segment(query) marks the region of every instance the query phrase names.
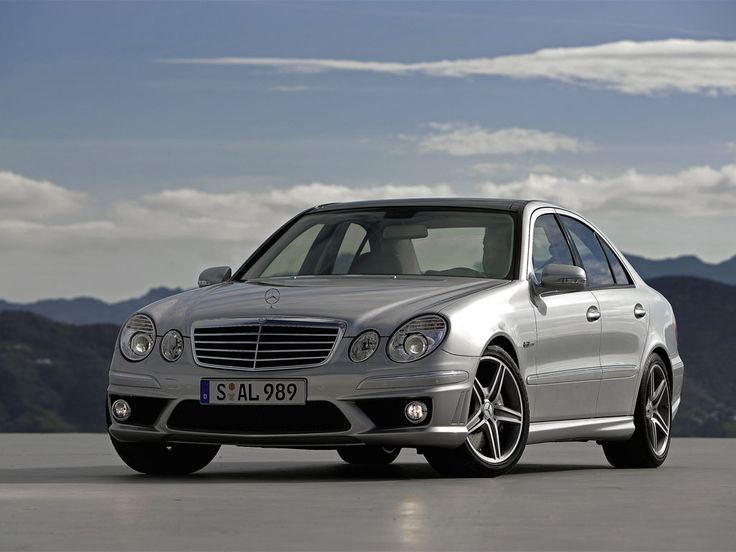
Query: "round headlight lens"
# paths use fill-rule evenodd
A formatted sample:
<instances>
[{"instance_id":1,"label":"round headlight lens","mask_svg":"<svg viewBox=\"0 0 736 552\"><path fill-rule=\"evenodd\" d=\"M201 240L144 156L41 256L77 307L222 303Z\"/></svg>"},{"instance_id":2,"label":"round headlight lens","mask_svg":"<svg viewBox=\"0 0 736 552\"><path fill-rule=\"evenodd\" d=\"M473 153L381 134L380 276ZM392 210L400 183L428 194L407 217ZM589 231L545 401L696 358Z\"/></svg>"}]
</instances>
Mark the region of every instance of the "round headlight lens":
<instances>
[{"instance_id":1,"label":"round headlight lens","mask_svg":"<svg viewBox=\"0 0 736 552\"><path fill-rule=\"evenodd\" d=\"M405 338L403 345L404 349L408 355L417 356L422 356L426 351L428 347L427 339L422 334L411 334Z\"/></svg>"},{"instance_id":2,"label":"round headlight lens","mask_svg":"<svg viewBox=\"0 0 736 552\"><path fill-rule=\"evenodd\" d=\"M410 362L427 356L439 346L447 332L447 323L440 315L423 315L407 322L395 331L388 342L387 352L390 359L397 362Z\"/></svg>"},{"instance_id":3,"label":"round headlight lens","mask_svg":"<svg viewBox=\"0 0 736 552\"><path fill-rule=\"evenodd\" d=\"M148 354L153 344L151 336L143 333L136 333L131 339L130 345L132 352L136 355L140 356L144 356Z\"/></svg>"},{"instance_id":4,"label":"round headlight lens","mask_svg":"<svg viewBox=\"0 0 736 552\"><path fill-rule=\"evenodd\" d=\"M161 354L166 361L174 362L180 358L183 352L184 345L182 335L176 330L169 330L163 337L161 341Z\"/></svg>"},{"instance_id":5,"label":"round headlight lens","mask_svg":"<svg viewBox=\"0 0 736 552\"><path fill-rule=\"evenodd\" d=\"M120 348L122 353L125 358L131 361L140 361L147 357L153 349L156 336L155 327L151 318L142 314L136 314L128 320L121 331L120 338Z\"/></svg>"},{"instance_id":6,"label":"round headlight lens","mask_svg":"<svg viewBox=\"0 0 736 552\"><path fill-rule=\"evenodd\" d=\"M351 345L349 351L349 357L354 362L363 362L372 356L377 349L380 341L380 336L375 330L368 330L356 336Z\"/></svg>"}]
</instances>

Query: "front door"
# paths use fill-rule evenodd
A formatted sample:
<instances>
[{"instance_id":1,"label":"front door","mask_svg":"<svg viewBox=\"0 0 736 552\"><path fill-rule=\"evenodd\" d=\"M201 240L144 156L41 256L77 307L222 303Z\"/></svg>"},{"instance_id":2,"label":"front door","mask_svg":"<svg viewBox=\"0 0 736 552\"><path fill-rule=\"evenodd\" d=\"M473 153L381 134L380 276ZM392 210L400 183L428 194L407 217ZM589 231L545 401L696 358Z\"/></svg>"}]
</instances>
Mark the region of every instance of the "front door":
<instances>
[{"instance_id":1,"label":"front door","mask_svg":"<svg viewBox=\"0 0 736 552\"><path fill-rule=\"evenodd\" d=\"M591 291L548 294L533 299L537 328L537 341L535 346L536 374L529 376L527 381L535 396L533 421L544 421L595 417L600 381L600 355L601 327L599 304ZM539 282L542 270L548 263L575 265L571 249L554 214L550 212L544 213L533 219L532 252L532 263L535 277Z\"/></svg>"}]
</instances>

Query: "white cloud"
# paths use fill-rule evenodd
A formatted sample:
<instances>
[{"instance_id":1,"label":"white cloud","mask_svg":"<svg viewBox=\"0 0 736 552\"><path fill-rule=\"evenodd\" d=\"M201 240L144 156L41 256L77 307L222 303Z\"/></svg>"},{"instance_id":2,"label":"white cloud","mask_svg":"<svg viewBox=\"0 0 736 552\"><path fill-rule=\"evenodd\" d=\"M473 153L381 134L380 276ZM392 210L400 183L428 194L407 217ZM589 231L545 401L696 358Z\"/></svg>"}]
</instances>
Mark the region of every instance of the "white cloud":
<instances>
[{"instance_id":1,"label":"white cloud","mask_svg":"<svg viewBox=\"0 0 736 552\"><path fill-rule=\"evenodd\" d=\"M51 182L35 180L7 171L0 171L0 220L9 217L23 217L33 219L45 219L53 216L75 212L83 206L86 200L85 194L69 190Z\"/></svg>"},{"instance_id":2,"label":"white cloud","mask_svg":"<svg viewBox=\"0 0 736 552\"><path fill-rule=\"evenodd\" d=\"M518 79L543 78L564 82L606 88L629 94L651 94L675 91L687 93L736 94L736 41L670 39L654 41L622 41L591 46L548 48L525 54L478 58L409 63L311 58L274 58L252 57L190 58L161 60L168 63L231 66L248 66L273 67L285 72L300 73L312 73L328 71L354 71L380 73L400 76L415 75L454 78L485 76L500 76Z\"/></svg>"},{"instance_id":3,"label":"white cloud","mask_svg":"<svg viewBox=\"0 0 736 552\"><path fill-rule=\"evenodd\" d=\"M0 298L19 300L84 294L114 299L136 296L153 285L191 286L202 267L223 264L238 266L266 236L299 211L310 206L329 202L400 197L429 197L452 196L456 192L451 185L386 185L358 188L317 182L288 188L217 193L194 189L170 189L132 200L117 201L103 209L90 202L81 211L75 201L86 201L82 195L49 182L39 187L38 182L14 174L14 197L28 197L42 189L67 205L50 220L44 218L51 205L44 194L33 196L39 202L26 201L22 210L0 212ZM537 172L517 180L502 176L478 185L476 194L486 196L548 199L588 214L625 250L659 256L708 251L713 259L733 254L732 236L736 229L736 164L719 167L694 167L670 174L646 174L633 169L614 176L561 176L559 172Z\"/></svg>"},{"instance_id":4,"label":"white cloud","mask_svg":"<svg viewBox=\"0 0 736 552\"><path fill-rule=\"evenodd\" d=\"M312 183L289 188L225 193L214 193L191 189L166 190L139 199L118 201L104 208L62 213L52 221L47 221L44 214L49 212L48 201L32 202L27 202L27 209L0 213L0 280L3 284L0 299L33 300L43 297L78 295L82 294L114 299L136 296L155 285L191 286L203 267L224 264L237 267L271 233L298 212L311 206L330 202L402 197L450 196L453 190L447 185L418 186L393 184L360 188L318 183ZM49 187L61 198L78 198L77 193L53 184ZM35 181L23 179L19 195L26 197L37 188Z\"/></svg>"},{"instance_id":5,"label":"white cloud","mask_svg":"<svg viewBox=\"0 0 736 552\"><path fill-rule=\"evenodd\" d=\"M674 174L648 174L632 169L618 175L606 177L583 175L573 178L547 174L530 174L524 179L507 182L489 182L481 185L481 190L484 195L496 197L515 197L543 199L556 202L569 208L586 212L600 212L626 214L632 211L643 211L655 216L672 216L683 217L736 214L736 165L727 165L720 168L713 168L708 166L692 167Z\"/></svg>"},{"instance_id":6,"label":"white cloud","mask_svg":"<svg viewBox=\"0 0 736 552\"><path fill-rule=\"evenodd\" d=\"M499 178L501 176L507 177L510 175L527 174L531 172L555 173L559 174L561 169L560 167L554 165L537 163L529 165L525 163L519 162L512 163L508 162L483 162L473 164L458 171L459 174L479 179Z\"/></svg>"},{"instance_id":7,"label":"white cloud","mask_svg":"<svg viewBox=\"0 0 736 552\"><path fill-rule=\"evenodd\" d=\"M418 150L425 153L439 152L454 156L475 156L486 155L519 154L531 152L552 152L563 151L574 152L589 151L592 147L587 143L572 137L557 133L523 128L507 128L495 130L489 130L473 124L463 123L429 123L429 127L436 131L418 138Z\"/></svg>"}]
</instances>

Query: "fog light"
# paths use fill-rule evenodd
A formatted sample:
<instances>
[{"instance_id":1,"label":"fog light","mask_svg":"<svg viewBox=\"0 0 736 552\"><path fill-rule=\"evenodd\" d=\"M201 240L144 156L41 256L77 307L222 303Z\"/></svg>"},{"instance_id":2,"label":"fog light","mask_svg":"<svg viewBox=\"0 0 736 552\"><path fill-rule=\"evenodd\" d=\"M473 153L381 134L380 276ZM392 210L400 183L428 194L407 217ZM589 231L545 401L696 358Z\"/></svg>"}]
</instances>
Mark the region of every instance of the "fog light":
<instances>
[{"instance_id":1,"label":"fog light","mask_svg":"<svg viewBox=\"0 0 736 552\"><path fill-rule=\"evenodd\" d=\"M119 422L122 422L126 420L130 417L132 410L129 404L125 400L119 399L112 404L112 415L115 420Z\"/></svg>"},{"instance_id":2,"label":"fog light","mask_svg":"<svg viewBox=\"0 0 736 552\"><path fill-rule=\"evenodd\" d=\"M426 405L420 401L413 401L409 402L405 408L405 415L407 419L411 422L416 424L422 422L426 418L428 410Z\"/></svg>"}]
</instances>

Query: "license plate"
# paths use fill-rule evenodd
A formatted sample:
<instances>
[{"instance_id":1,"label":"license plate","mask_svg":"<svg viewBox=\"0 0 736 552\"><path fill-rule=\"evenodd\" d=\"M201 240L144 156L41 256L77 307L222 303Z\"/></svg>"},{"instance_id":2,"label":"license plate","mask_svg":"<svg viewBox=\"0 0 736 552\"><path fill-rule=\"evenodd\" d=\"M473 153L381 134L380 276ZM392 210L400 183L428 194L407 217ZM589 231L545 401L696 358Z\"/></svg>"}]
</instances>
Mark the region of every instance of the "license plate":
<instances>
[{"instance_id":1,"label":"license plate","mask_svg":"<svg viewBox=\"0 0 736 552\"><path fill-rule=\"evenodd\" d=\"M254 379L218 380L201 380L200 389L200 404L305 404L307 395L307 381L302 379L280 379L276 380Z\"/></svg>"}]
</instances>

